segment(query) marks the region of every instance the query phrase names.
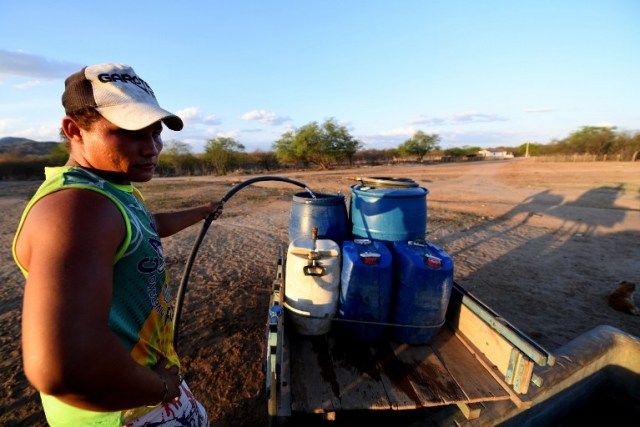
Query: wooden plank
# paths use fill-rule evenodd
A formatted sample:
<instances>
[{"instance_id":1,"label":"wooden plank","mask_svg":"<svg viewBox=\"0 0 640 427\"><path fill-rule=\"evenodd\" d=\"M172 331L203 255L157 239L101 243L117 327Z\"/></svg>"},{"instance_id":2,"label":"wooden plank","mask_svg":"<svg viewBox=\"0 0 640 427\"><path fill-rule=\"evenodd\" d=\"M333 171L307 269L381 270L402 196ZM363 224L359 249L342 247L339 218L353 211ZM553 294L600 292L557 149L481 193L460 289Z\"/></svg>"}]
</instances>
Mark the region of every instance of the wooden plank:
<instances>
[{"instance_id":1,"label":"wooden plank","mask_svg":"<svg viewBox=\"0 0 640 427\"><path fill-rule=\"evenodd\" d=\"M408 378L405 365L400 362L397 358L394 349L387 343L383 343L374 347L375 356L379 363L381 368L380 373L380 379L386 391L386 394L392 408L396 410L416 409L422 407L422 402L420 396Z\"/></svg>"},{"instance_id":2,"label":"wooden plank","mask_svg":"<svg viewBox=\"0 0 640 427\"><path fill-rule=\"evenodd\" d=\"M451 319L452 317L449 312L450 307L455 309L455 306L465 305L483 321L521 352L525 354L530 359L540 366L553 366L555 362L555 356L535 342L482 302L476 297L467 291L456 283L454 283L449 307L447 317Z\"/></svg>"},{"instance_id":3,"label":"wooden plank","mask_svg":"<svg viewBox=\"0 0 640 427\"><path fill-rule=\"evenodd\" d=\"M458 315L456 327L459 334L463 334L466 339L491 362L503 376L504 381L508 384L513 386L514 391L523 394L527 392L533 373L534 362L497 331L491 327L465 305L460 305L458 309Z\"/></svg>"},{"instance_id":4,"label":"wooden plank","mask_svg":"<svg viewBox=\"0 0 640 427\"><path fill-rule=\"evenodd\" d=\"M433 349L453 378L463 391L468 401L473 402L499 400L506 400L510 398L509 394L505 389L492 375L488 373L485 367L453 333L449 328L443 327L432 344Z\"/></svg>"},{"instance_id":5,"label":"wooden plank","mask_svg":"<svg viewBox=\"0 0 640 427\"><path fill-rule=\"evenodd\" d=\"M513 387L515 391L521 394L525 394L528 392L529 384L531 383L533 372L534 366L534 362L527 357L523 354L521 354L518 360L516 367L514 378Z\"/></svg>"},{"instance_id":6,"label":"wooden plank","mask_svg":"<svg viewBox=\"0 0 640 427\"><path fill-rule=\"evenodd\" d=\"M380 377L380 371L381 367L372 350L368 345L350 340L335 334L327 335L328 352L330 356L337 386L337 393L340 404L342 410L370 409L375 410L388 410L392 408Z\"/></svg>"},{"instance_id":7,"label":"wooden plank","mask_svg":"<svg viewBox=\"0 0 640 427\"><path fill-rule=\"evenodd\" d=\"M494 378L509 394L511 401L519 408L527 408L531 406L531 403L528 398L519 395L505 382L503 377L494 364L490 361L469 341L456 330L455 334L463 345L470 351Z\"/></svg>"},{"instance_id":8,"label":"wooden plank","mask_svg":"<svg viewBox=\"0 0 640 427\"><path fill-rule=\"evenodd\" d=\"M288 355L291 376L290 383L292 412L317 413L326 413L344 410L390 409L402 410L453 404L460 404L472 417L478 408L472 404L480 402L511 399L519 405L524 404L504 381L494 367L471 343L463 341L464 336L457 337L448 327L444 327L431 345L419 346L390 342L373 345L366 345L342 338L333 333L317 337L303 337L296 335L289 336Z\"/></svg>"},{"instance_id":9,"label":"wooden plank","mask_svg":"<svg viewBox=\"0 0 640 427\"><path fill-rule=\"evenodd\" d=\"M449 372L434 352L431 346L426 345L416 346L410 346L406 344L395 344L394 352L398 360L403 366L404 373L418 395L422 406L425 407L453 404L460 401L466 401L467 399L463 391L451 376Z\"/></svg>"},{"instance_id":10,"label":"wooden plank","mask_svg":"<svg viewBox=\"0 0 640 427\"><path fill-rule=\"evenodd\" d=\"M505 378L509 377L510 359L514 346L498 333L490 327L466 306L462 305L458 307L458 315L454 329L465 336L485 357L495 365Z\"/></svg>"},{"instance_id":11,"label":"wooden plank","mask_svg":"<svg viewBox=\"0 0 640 427\"><path fill-rule=\"evenodd\" d=\"M291 348L290 355L291 375L292 379L291 386L291 410L307 413L315 413L332 412L340 409L340 403L337 396L338 392L335 377L327 351L326 341L325 337L302 337L291 334L290 339Z\"/></svg>"},{"instance_id":12,"label":"wooden plank","mask_svg":"<svg viewBox=\"0 0 640 427\"><path fill-rule=\"evenodd\" d=\"M470 420L479 418L482 408L483 410L483 405L479 403L457 403L458 407L465 417L466 419Z\"/></svg>"}]
</instances>

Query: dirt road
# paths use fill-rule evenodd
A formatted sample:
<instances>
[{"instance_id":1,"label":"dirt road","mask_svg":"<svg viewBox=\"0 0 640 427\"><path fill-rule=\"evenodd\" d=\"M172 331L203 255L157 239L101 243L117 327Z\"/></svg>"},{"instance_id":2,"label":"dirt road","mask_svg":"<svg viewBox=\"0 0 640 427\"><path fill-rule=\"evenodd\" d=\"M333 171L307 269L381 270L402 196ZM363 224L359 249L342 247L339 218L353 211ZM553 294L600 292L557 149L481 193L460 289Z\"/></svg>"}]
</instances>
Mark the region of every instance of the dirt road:
<instances>
[{"instance_id":1,"label":"dirt road","mask_svg":"<svg viewBox=\"0 0 640 427\"><path fill-rule=\"evenodd\" d=\"M510 322L551 351L600 324L608 324L639 337L640 317L615 311L607 305L607 296L621 280L640 282L640 162L574 163L545 163L528 160L381 167L278 174L305 182L314 191L343 191L347 196L356 176L391 176L412 178L428 190L427 238L447 250L454 260L456 280ZM180 348L185 376L195 394L207 407L213 426L253 426L266 424L266 405L262 367L265 322L271 282L275 271L275 257L286 240L291 198L296 189L281 183L269 183L245 189L228 202L222 217L214 223L204 241L192 273L183 316ZM20 359L20 314L23 280L11 259L10 245L21 211L38 184L0 182L1 233L0 238L0 275L3 285L0 289L1 367L3 373L0 411L3 425L42 425L44 420L37 394L25 380ZM158 179L141 186L152 209L182 206L219 198L246 176ZM199 227L195 227L163 241L167 265L176 287Z\"/></svg>"}]
</instances>

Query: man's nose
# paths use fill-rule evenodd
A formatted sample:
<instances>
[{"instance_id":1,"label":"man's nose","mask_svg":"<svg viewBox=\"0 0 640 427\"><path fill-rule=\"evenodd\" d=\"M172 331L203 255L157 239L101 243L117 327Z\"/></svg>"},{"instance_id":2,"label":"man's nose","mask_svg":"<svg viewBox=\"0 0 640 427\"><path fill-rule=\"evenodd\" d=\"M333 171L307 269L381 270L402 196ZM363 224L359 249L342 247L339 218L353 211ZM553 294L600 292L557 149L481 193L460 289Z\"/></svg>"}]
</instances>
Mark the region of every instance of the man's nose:
<instances>
[{"instance_id":1,"label":"man's nose","mask_svg":"<svg viewBox=\"0 0 640 427\"><path fill-rule=\"evenodd\" d=\"M151 156L157 155L161 152L162 144L157 142L153 136L147 137L142 145L142 148L144 155Z\"/></svg>"}]
</instances>

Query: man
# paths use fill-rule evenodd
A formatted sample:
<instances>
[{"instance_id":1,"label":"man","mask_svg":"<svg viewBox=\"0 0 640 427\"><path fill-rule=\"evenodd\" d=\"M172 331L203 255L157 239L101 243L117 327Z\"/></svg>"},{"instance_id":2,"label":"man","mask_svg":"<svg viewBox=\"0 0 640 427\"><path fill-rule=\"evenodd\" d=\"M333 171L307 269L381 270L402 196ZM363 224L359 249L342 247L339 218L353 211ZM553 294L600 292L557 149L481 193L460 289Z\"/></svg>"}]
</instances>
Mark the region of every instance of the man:
<instances>
[{"instance_id":1,"label":"man","mask_svg":"<svg viewBox=\"0 0 640 427\"><path fill-rule=\"evenodd\" d=\"M213 214L215 218L221 213L222 203L212 203L186 210L152 215L143 205L141 195L131 182L146 182L152 178L162 146L161 135L163 124L176 131L184 127L181 119L160 107L150 86L128 66L120 64L100 64L86 67L67 78L62 99L66 114L62 121L62 130L69 142L69 159L66 166L46 169L46 180L26 207L13 243L14 258L26 277L22 325L23 364L27 378L40 392L45 413L50 425L207 425L206 413L182 379L178 357L173 346L172 311L173 295L169 292L160 238L169 236Z\"/></svg>"}]
</instances>

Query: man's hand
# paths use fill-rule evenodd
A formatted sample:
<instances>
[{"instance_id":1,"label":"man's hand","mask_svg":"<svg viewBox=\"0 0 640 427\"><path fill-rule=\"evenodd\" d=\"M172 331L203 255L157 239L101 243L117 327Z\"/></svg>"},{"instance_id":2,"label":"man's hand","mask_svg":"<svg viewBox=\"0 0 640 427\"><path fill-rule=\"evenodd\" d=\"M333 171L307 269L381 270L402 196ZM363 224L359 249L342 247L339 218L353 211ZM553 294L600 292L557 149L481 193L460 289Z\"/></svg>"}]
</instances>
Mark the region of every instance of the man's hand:
<instances>
[{"instance_id":1,"label":"man's hand","mask_svg":"<svg viewBox=\"0 0 640 427\"><path fill-rule=\"evenodd\" d=\"M162 357L152 369L153 371L157 373L161 380L166 384L167 390L166 397L163 389L162 400L157 403L163 404L173 400L177 401L180 396L180 383L182 382L182 378L180 374L177 366L172 366L167 368L168 360Z\"/></svg>"}]
</instances>

